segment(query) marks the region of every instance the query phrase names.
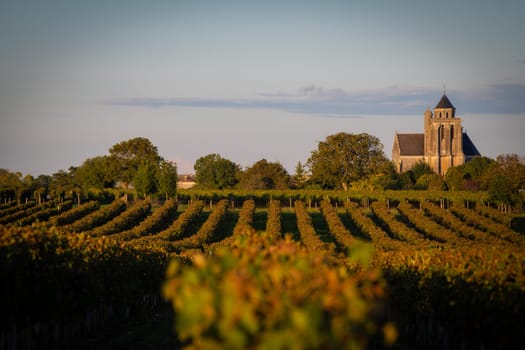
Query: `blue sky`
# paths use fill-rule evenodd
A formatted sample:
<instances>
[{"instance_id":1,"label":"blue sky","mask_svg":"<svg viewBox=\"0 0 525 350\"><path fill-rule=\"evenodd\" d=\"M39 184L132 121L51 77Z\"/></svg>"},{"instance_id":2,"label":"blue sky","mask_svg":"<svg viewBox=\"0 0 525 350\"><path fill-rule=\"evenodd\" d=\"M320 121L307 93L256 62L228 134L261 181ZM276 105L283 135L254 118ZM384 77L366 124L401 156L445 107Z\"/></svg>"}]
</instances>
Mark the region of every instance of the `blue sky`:
<instances>
[{"instance_id":1,"label":"blue sky","mask_svg":"<svg viewBox=\"0 0 525 350\"><path fill-rule=\"evenodd\" d=\"M418 1L414 0L330 1L72 1L0 1L0 167L35 175L48 174L82 163L86 158L105 154L113 144L137 136L149 137L163 157L178 162L180 172L190 172L196 158L216 152L246 167L262 158L281 162L292 172L297 161L305 162L320 140L336 132L368 132L380 138L389 157L395 132L422 132L424 110L438 103L446 83L447 94L456 108L466 130L482 154L492 157L502 153L525 154L525 68L525 2L518 0L486 1Z\"/></svg>"}]
</instances>

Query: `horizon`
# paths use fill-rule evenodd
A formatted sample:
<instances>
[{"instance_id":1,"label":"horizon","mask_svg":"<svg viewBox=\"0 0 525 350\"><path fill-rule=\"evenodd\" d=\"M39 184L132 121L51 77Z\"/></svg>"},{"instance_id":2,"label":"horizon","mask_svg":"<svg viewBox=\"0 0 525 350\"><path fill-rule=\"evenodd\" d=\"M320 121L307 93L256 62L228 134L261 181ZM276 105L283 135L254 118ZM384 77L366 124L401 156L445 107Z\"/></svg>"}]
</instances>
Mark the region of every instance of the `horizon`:
<instances>
[{"instance_id":1,"label":"horizon","mask_svg":"<svg viewBox=\"0 0 525 350\"><path fill-rule=\"evenodd\" d=\"M161 156L177 163L179 173L192 173L195 159L214 152L247 168L262 158L281 162L291 174L299 161L304 164L319 141L336 132L360 133L366 132L379 138L389 159L395 133L423 133L423 113L437 104L445 89L466 131L482 155L494 158L500 154L525 155L525 46L521 43L525 29L525 2L514 0L494 4L488 1L448 1L426 4L410 0L397 5L387 1L269 2L262 3L161 1L149 4L138 1L45 2L23 0L15 3L0 2L1 43L3 59L0 63L0 167L36 176L79 166L86 159L107 154L111 145L135 137L146 137L157 147Z\"/></svg>"}]
</instances>

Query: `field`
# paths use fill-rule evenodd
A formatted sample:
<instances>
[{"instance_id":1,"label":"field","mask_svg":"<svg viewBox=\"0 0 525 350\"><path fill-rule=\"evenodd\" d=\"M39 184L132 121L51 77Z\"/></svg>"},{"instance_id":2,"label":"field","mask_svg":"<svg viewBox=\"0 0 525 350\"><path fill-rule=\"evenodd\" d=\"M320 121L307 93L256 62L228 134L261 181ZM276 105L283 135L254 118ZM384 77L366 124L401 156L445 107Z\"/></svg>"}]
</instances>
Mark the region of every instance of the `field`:
<instances>
[{"instance_id":1,"label":"field","mask_svg":"<svg viewBox=\"0 0 525 350\"><path fill-rule=\"evenodd\" d=\"M525 318L525 236L513 227L512 216L488 204L482 194L434 192L393 192L354 194L347 192L298 191L278 192L186 192L179 193L178 201L116 200L111 203L88 201L79 205L72 202L35 204L8 203L0 207L0 262L2 286L2 314L0 349L69 348L112 331L116 333L132 320L147 320L168 301L174 311L175 334L166 334L167 343L160 340L157 344L193 345L199 348L380 348L387 346L402 348L480 348L525 347L525 339L521 333ZM134 348L132 342L121 347Z\"/></svg>"}]
</instances>

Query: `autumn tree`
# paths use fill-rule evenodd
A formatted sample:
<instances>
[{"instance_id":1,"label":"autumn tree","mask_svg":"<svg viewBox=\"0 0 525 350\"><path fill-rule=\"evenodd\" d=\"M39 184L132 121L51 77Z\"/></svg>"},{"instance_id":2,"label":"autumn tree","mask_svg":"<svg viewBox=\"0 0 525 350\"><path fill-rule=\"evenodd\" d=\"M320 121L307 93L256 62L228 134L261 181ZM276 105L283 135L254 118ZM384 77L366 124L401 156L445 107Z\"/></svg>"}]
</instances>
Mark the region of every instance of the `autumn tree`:
<instances>
[{"instance_id":1,"label":"autumn tree","mask_svg":"<svg viewBox=\"0 0 525 350\"><path fill-rule=\"evenodd\" d=\"M382 166L389 161L386 157L383 151L383 146L377 137L365 133L357 134L350 134L342 132L327 137L325 141L319 142L317 150L312 151L311 155L307 163L311 173L311 181L318 184L323 188L340 188L347 189L351 182L366 178L379 172Z\"/></svg>"},{"instance_id":2,"label":"autumn tree","mask_svg":"<svg viewBox=\"0 0 525 350\"><path fill-rule=\"evenodd\" d=\"M235 186L238 181L237 177L240 170L239 165L229 160L222 157L218 154L209 154L196 160L194 167L197 185L203 188L216 189L231 188Z\"/></svg>"},{"instance_id":3,"label":"autumn tree","mask_svg":"<svg viewBox=\"0 0 525 350\"><path fill-rule=\"evenodd\" d=\"M265 158L253 164L243 172L240 177L239 188L247 190L255 190L260 189L264 190L273 189L288 189L290 184L290 176L284 167L278 162L268 162Z\"/></svg>"}]
</instances>

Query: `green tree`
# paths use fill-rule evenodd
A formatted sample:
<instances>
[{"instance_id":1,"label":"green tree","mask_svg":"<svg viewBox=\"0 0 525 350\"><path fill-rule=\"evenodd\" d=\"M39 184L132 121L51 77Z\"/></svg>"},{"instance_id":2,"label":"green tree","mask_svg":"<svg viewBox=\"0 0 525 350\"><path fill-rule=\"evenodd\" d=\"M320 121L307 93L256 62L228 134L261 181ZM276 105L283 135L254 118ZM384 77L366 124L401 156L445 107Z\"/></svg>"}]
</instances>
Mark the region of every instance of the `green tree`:
<instances>
[{"instance_id":1,"label":"green tree","mask_svg":"<svg viewBox=\"0 0 525 350\"><path fill-rule=\"evenodd\" d=\"M414 166L408 171L410 171L414 174L414 178L416 182L424 175L431 175L435 174L435 173L430 166L430 165L425 162L421 160L414 164Z\"/></svg>"},{"instance_id":2,"label":"green tree","mask_svg":"<svg viewBox=\"0 0 525 350\"><path fill-rule=\"evenodd\" d=\"M138 194L143 194L141 195L147 196L157 192L157 165L151 162L143 161L139 166L133 177L133 185Z\"/></svg>"},{"instance_id":3,"label":"green tree","mask_svg":"<svg viewBox=\"0 0 525 350\"><path fill-rule=\"evenodd\" d=\"M160 193L164 194L166 199L172 198L176 195L177 185L177 168L175 163L167 161L161 161L160 168L158 174L158 189Z\"/></svg>"},{"instance_id":4,"label":"green tree","mask_svg":"<svg viewBox=\"0 0 525 350\"><path fill-rule=\"evenodd\" d=\"M488 185L488 171L495 162L493 159L486 157L476 157L465 164L451 168L447 172L445 176L445 181L449 190L470 190L468 191L486 190Z\"/></svg>"},{"instance_id":5,"label":"green tree","mask_svg":"<svg viewBox=\"0 0 525 350\"><path fill-rule=\"evenodd\" d=\"M308 160L307 164L310 170L313 182L318 183L323 188L340 188L347 189L351 182L366 178L374 174L380 173L382 165L389 161L386 157L383 151L383 146L377 137L365 133L357 134L350 134L341 132L337 134L328 136L325 141L319 142L317 150L312 151L311 156Z\"/></svg>"},{"instance_id":6,"label":"green tree","mask_svg":"<svg viewBox=\"0 0 525 350\"><path fill-rule=\"evenodd\" d=\"M463 165L467 179L469 178L473 180L476 186L480 189L487 189L487 181L486 177L492 165L496 163L493 159L486 157L479 156L474 158L468 162Z\"/></svg>"},{"instance_id":7,"label":"green tree","mask_svg":"<svg viewBox=\"0 0 525 350\"><path fill-rule=\"evenodd\" d=\"M513 154L505 154L497 157L496 162L492 164L487 172L486 176L488 187L488 192L491 198L496 201L504 204L517 205L522 205L520 194L525 188L525 164L521 163L517 155Z\"/></svg>"},{"instance_id":8,"label":"green tree","mask_svg":"<svg viewBox=\"0 0 525 350\"><path fill-rule=\"evenodd\" d=\"M60 170L52 175L52 181L50 184L50 191L56 201L62 202L65 196L68 192L72 190L75 185L73 180L73 176L71 172L67 172L64 170Z\"/></svg>"},{"instance_id":9,"label":"green tree","mask_svg":"<svg viewBox=\"0 0 525 350\"><path fill-rule=\"evenodd\" d=\"M441 176L440 177L437 173L431 172L433 173L426 173L421 175L417 180L414 186L414 189L419 190L442 190L443 188L443 182Z\"/></svg>"},{"instance_id":10,"label":"green tree","mask_svg":"<svg viewBox=\"0 0 525 350\"><path fill-rule=\"evenodd\" d=\"M125 188L132 182L138 169L144 162L153 163L158 167L160 162L162 159L158 153L157 147L152 144L147 138L139 137L118 143L111 147L109 151L114 172L118 180L122 182Z\"/></svg>"},{"instance_id":11,"label":"green tree","mask_svg":"<svg viewBox=\"0 0 525 350\"><path fill-rule=\"evenodd\" d=\"M21 178L23 174L12 172L6 169L0 169L0 192L2 197L5 202L10 200L17 199L20 203L23 190L24 185Z\"/></svg>"},{"instance_id":12,"label":"green tree","mask_svg":"<svg viewBox=\"0 0 525 350\"><path fill-rule=\"evenodd\" d=\"M377 190L399 190L403 188L403 182L401 174L397 173L394 163L391 160L380 165L379 172L375 175L370 176L370 181L373 185L373 188ZM351 185L354 186L354 184Z\"/></svg>"},{"instance_id":13,"label":"green tree","mask_svg":"<svg viewBox=\"0 0 525 350\"><path fill-rule=\"evenodd\" d=\"M107 156L100 156L85 160L83 164L75 171L75 180L84 190L88 190L92 188L101 189L113 187L116 180L115 176L111 172L111 158Z\"/></svg>"},{"instance_id":14,"label":"green tree","mask_svg":"<svg viewBox=\"0 0 525 350\"><path fill-rule=\"evenodd\" d=\"M509 178L501 174L497 174L491 178L488 185L488 192L490 199L498 203L509 204L514 204L519 197L517 195L513 190L513 187Z\"/></svg>"},{"instance_id":15,"label":"green tree","mask_svg":"<svg viewBox=\"0 0 525 350\"><path fill-rule=\"evenodd\" d=\"M34 196L35 200L40 204L46 198L49 193L49 188L51 183L53 179L51 176L47 175L40 175L34 180L35 185Z\"/></svg>"},{"instance_id":16,"label":"green tree","mask_svg":"<svg viewBox=\"0 0 525 350\"><path fill-rule=\"evenodd\" d=\"M459 166L453 167L448 170L445 175L445 180L447 187L450 191L460 191L464 189L465 180L466 182L469 178L469 174L465 172L464 164Z\"/></svg>"},{"instance_id":17,"label":"green tree","mask_svg":"<svg viewBox=\"0 0 525 350\"><path fill-rule=\"evenodd\" d=\"M264 190L273 189L289 189L290 177L285 168L279 162L269 162L264 158L245 170L240 176L239 188L247 190L255 190L260 189Z\"/></svg>"},{"instance_id":18,"label":"green tree","mask_svg":"<svg viewBox=\"0 0 525 350\"><path fill-rule=\"evenodd\" d=\"M291 181L292 187L296 189L300 189L304 188L308 178L306 173L305 166L300 162L298 162L295 169L295 174L292 176Z\"/></svg>"},{"instance_id":19,"label":"green tree","mask_svg":"<svg viewBox=\"0 0 525 350\"><path fill-rule=\"evenodd\" d=\"M213 189L233 188L238 182L237 176L240 171L239 165L229 160L222 157L218 154L210 154L199 158L196 162L194 166L196 181L199 187Z\"/></svg>"}]
</instances>

